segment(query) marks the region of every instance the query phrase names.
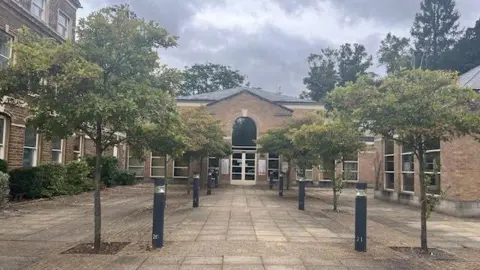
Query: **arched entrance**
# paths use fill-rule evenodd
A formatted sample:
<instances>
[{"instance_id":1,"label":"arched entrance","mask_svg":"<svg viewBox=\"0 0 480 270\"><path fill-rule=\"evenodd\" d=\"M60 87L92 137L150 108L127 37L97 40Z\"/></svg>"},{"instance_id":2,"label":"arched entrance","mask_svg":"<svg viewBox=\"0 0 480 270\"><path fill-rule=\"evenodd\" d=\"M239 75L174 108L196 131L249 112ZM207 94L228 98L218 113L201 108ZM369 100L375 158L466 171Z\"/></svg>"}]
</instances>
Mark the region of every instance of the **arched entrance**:
<instances>
[{"instance_id":1,"label":"arched entrance","mask_svg":"<svg viewBox=\"0 0 480 270\"><path fill-rule=\"evenodd\" d=\"M256 180L256 150L257 128L255 123L250 117L239 117L234 122L232 129L232 145L231 184L242 185L254 185Z\"/></svg>"}]
</instances>

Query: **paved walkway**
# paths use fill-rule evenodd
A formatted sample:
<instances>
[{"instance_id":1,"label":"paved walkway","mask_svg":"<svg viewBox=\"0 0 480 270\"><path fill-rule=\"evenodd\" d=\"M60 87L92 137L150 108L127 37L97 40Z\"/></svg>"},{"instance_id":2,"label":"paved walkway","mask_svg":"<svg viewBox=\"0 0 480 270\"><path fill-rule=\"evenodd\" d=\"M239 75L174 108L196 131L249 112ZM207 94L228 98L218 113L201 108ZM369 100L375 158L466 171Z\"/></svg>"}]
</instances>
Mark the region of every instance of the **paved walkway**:
<instances>
[{"instance_id":1,"label":"paved walkway","mask_svg":"<svg viewBox=\"0 0 480 270\"><path fill-rule=\"evenodd\" d=\"M478 220L463 221L453 218L441 217L456 222L435 233L443 239L450 233L458 234L456 226L460 226L462 232L468 231L474 235L463 236L472 243L470 247L446 246L441 248L456 256L454 261L437 261L421 259L415 256L394 251L388 246L418 246L418 230L411 226L402 231L402 224L394 224L395 219L390 219L396 213L415 224L418 213L414 209L369 200L368 253L358 253L353 250L353 216L348 191L342 199L344 212L336 213L329 211L328 193L320 191L306 191L310 195L321 199L307 199L306 211L298 211L295 191L287 191L284 198L279 198L276 192L255 188L231 187L214 191L214 195L200 197L200 208L192 209L190 196L182 196L180 191L169 193L166 223L165 249L150 251L152 189L151 185L143 184L133 187L120 187L103 192L103 241L131 242L118 255L65 255L60 253L81 242L89 242L92 238L92 213L91 194L69 197L23 205L14 205L19 210L0 217L0 269L318 269L480 269L479 249L473 244L479 242ZM383 210L387 221L378 220Z\"/></svg>"}]
</instances>

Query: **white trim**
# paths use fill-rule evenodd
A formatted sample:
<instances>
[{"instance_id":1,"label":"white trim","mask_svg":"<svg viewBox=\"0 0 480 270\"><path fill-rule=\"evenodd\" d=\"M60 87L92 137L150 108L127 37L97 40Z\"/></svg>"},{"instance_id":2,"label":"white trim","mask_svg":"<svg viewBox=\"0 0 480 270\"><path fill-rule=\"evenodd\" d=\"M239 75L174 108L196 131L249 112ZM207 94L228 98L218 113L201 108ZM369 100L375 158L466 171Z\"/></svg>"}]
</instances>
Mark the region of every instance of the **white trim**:
<instances>
[{"instance_id":1,"label":"white trim","mask_svg":"<svg viewBox=\"0 0 480 270\"><path fill-rule=\"evenodd\" d=\"M7 141L6 143L7 137L6 138L7 130L7 119L5 116L1 115L0 114L0 119L3 119L4 123L3 124L3 134L0 134L1 137L2 135L2 140L0 151L0 157L1 159L5 159L6 147L6 145L8 145Z\"/></svg>"},{"instance_id":2,"label":"white trim","mask_svg":"<svg viewBox=\"0 0 480 270\"><path fill-rule=\"evenodd\" d=\"M177 179L188 179L190 171L189 173L188 171L188 163L187 166L175 166L175 159L172 160L173 164L173 170L172 177L174 180ZM175 174L175 170L176 168L181 169L187 169L187 175L185 176L176 176ZM204 165L202 164L201 164L202 166Z\"/></svg>"},{"instance_id":3,"label":"white trim","mask_svg":"<svg viewBox=\"0 0 480 270\"><path fill-rule=\"evenodd\" d=\"M257 180L257 166L258 158L256 150L237 150L233 149L232 148L233 152L230 159L230 166L231 170L230 177L230 184L235 185L255 185ZM241 168L242 170L241 175L241 179L235 180L233 178L233 154L237 153L235 154L242 154L242 159L241 157L242 163ZM254 176L254 180L246 180L246 171L245 173L246 165L246 155L249 154L253 154L255 155L254 164L254 171L255 169Z\"/></svg>"},{"instance_id":4,"label":"white trim","mask_svg":"<svg viewBox=\"0 0 480 270\"><path fill-rule=\"evenodd\" d=\"M165 158L167 157L157 156L153 156L153 152L151 152L150 159L150 177L166 177L165 174L165 164L164 162L162 166L154 166L153 163L153 159L164 159L163 161L165 162ZM164 169L164 175L154 175L153 173L153 169Z\"/></svg>"},{"instance_id":5,"label":"white trim","mask_svg":"<svg viewBox=\"0 0 480 270\"><path fill-rule=\"evenodd\" d=\"M402 144L401 149L402 151L400 155L401 167L400 187L400 189L401 192L410 193L414 193L415 188L415 157L414 152L403 152L403 146ZM413 175L413 188L414 190L405 190L404 187L404 176L405 174L409 174ZM404 156L411 156L412 158L412 163L413 167L412 170L408 171L404 171Z\"/></svg>"},{"instance_id":6,"label":"white trim","mask_svg":"<svg viewBox=\"0 0 480 270\"><path fill-rule=\"evenodd\" d=\"M40 137L38 131L35 131L36 135L36 138L35 147L33 147L25 146L25 136L24 137L24 141L23 150L28 149L33 149L32 160L32 167L36 167L38 163L39 147L39 143ZM22 160L22 168L23 166L23 161L25 157L25 151L23 151ZM25 133L27 129L25 129L24 134L26 134Z\"/></svg>"},{"instance_id":7,"label":"white trim","mask_svg":"<svg viewBox=\"0 0 480 270\"><path fill-rule=\"evenodd\" d=\"M358 182L360 180L360 176L359 171L360 173L359 162L359 153L357 153L357 159L356 161L350 160L342 161L342 168L341 166L342 172L342 176L345 171L344 170L344 165L347 164L357 164L357 170L355 171L347 171L351 173L356 173L357 179L358 180L344 180L342 181L349 182Z\"/></svg>"},{"instance_id":8,"label":"white trim","mask_svg":"<svg viewBox=\"0 0 480 270\"><path fill-rule=\"evenodd\" d=\"M208 102L187 102L177 101L176 105L179 107L199 107L208 105Z\"/></svg>"},{"instance_id":9,"label":"white trim","mask_svg":"<svg viewBox=\"0 0 480 270\"><path fill-rule=\"evenodd\" d=\"M55 30L59 36L63 37L64 39L68 39L71 37L72 21L70 17L65 12L58 8L57 11L57 17L56 28ZM62 27L59 23L59 19L60 15L64 17L65 17L66 21L65 29L66 31L66 36L62 33L58 32L58 29L59 25Z\"/></svg>"},{"instance_id":10,"label":"white trim","mask_svg":"<svg viewBox=\"0 0 480 270\"><path fill-rule=\"evenodd\" d=\"M26 125L22 124L24 125L20 124L12 123L9 125L22 128L26 128Z\"/></svg>"},{"instance_id":11,"label":"white trim","mask_svg":"<svg viewBox=\"0 0 480 270\"><path fill-rule=\"evenodd\" d=\"M141 166L131 166L130 164L130 160L132 157L130 154L130 150L128 151L127 160L127 170L130 171L130 168L143 168L142 175L136 175L137 178L144 178L145 176L145 161L142 161L143 165Z\"/></svg>"},{"instance_id":12,"label":"white trim","mask_svg":"<svg viewBox=\"0 0 480 270\"><path fill-rule=\"evenodd\" d=\"M52 162L57 162L55 163L62 164L63 162L63 156L64 148L63 143L64 145L64 140L60 138L60 149L54 149L53 146L53 138L51 142L52 146L51 148L52 156ZM55 161L53 158L53 154L54 152L58 152L61 154L57 157L59 158Z\"/></svg>"},{"instance_id":13,"label":"white trim","mask_svg":"<svg viewBox=\"0 0 480 270\"><path fill-rule=\"evenodd\" d=\"M323 110L325 109L324 105L316 104L304 104L306 105L300 104L282 104L280 103L278 104L289 109L296 110L294 109L305 110Z\"/></svg>"},{"instance_id":14,"label":"white trim","mask_svg":"<svg viewBox=\"0 0 480 270\"><path fill-rule=\"evenodd\" d=\"M79 139L79 149L78 151L74 150L72 151L74 155L77 154L78 156L79 157L75 160L79 160L79 159L84 156L84 136L82 135L75 135L74 133L74 143L73 147L75 147L75 144L78 137Z\"/></svg>"},{"instance_id":15,"label":"white trim","mask_svg":"<svg viewBox=\"0 0 480 270\"><path fill-rule=\"evenodd\" d=\"M46 15L47 9L47 0L41 0L43 5L42 7L38 6L35 2L35 0L31 0L30 10L30 14L34 17L42 21L42 22L46 22L47 14ZM33 11L33 6L37 7L37 8L41 9L41 13L40 16L37 16L37 14L34 14Z\"/></svg>"}]
</instances>

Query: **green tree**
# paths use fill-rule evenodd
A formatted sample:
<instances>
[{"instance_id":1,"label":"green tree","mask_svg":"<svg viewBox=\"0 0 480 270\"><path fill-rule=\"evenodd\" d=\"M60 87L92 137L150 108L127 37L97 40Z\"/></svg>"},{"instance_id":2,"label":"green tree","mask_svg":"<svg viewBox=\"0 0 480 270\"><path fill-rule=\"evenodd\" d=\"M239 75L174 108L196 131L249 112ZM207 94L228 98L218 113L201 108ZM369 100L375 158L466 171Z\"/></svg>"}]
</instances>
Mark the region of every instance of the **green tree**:
<instances>
[{"instance_id":1,"label":"green tree","mask_svg":"<svg viewBox=\"0 0 480 270\"><path fill-rule=\"evenodd\" d=\"M245 83L245 76L240 73L240 71L231 69L231 67L218 64L208 63L203 64L195 64L189 67L186 67L184 71L184 81L183 81L180 93L181 96L186 96L212 92L241 86Z\"/></svg>"},{"instance_id":2,"label":"green tree","mask_svg":"<svg viewBox=\"0 0 480 270\"><path fill-rule=\"evenodd\" d=\"M300 98L309 98L318 102L323 100L326 95L338 85L344 85L346 82L355 81L358 75L366 74L368 68L372 66L372 56L368 55L364 46L356 43L354 44L345 43L338 49L333 49L329 48L321 50L321 54L312 54L308 57L308 61L310 69L307 77L303 79L304 84L308 90L301 93Z\"/></svg>"},{"instance_id":3,"label":"green tree","mask_svg":"<svg viewBox=\"0 0 480 270\"><path fill-rule=\"evenodd\" d=\"M383 41L382 39L378 53L379 63L387 68L387 73L393 73L398 71L404 68L408 68L412 66L411 61L412 59L411 50L409 42L411 41L407 38L398 37L389 32Z\"/></svg>"},{"instance_id":4,"label":"green tree","mask_svg":"<svg viewBox=\"0 0 480 270\"><path fill-rule=\"evenodd\" d=\"M476 23L474 27L467 29L465 33L460 40L456 43L451 51L447 52L441 64L441 69L454 70L461 72L459 73L464 73L480 65L480 18Z\"/></svg>"},{"instance_id":5,"label":"green tree","mask_svg":"<svg viewBox=\"0 0 480 270\"><path fill-rule=\"evenodd\" d=\"M338 199L342 191L345 175L348 171L343 173L337 177L335 173L337 165L342 164L345 158L358 155L358 152L362 150L365 144L359 140L363 134L353 122L338 118L331 119L327 118L326 123L313 123L308 125L304 125L293 134L293 141L295 147L307 149L316 156L313 160L319 160L323 170L325 170L332 180L333 202L333 210L337 212L338 206Z\"/></svg>"},{"instance_id":6,"label":"green tree","mask_svg":"<svg viewBox=\"0 0 480 270\"><path fill-rule=\"evenodd\" d=\"M187 192L190 193L190 184L191 162L197 160L201 164L200 169L202 170L204 158L208 158L209 156L220 157L230 156L231 146L224 138L225 134L221 126L220 122L213 117L206 107L200 107L193 109L187 109L181 113L182 122L185 128L184 133L186 137L187 147L183 157L184 160L188 162L189 181L187 181ZM207 195L211 194L211 190L207 190ZM200 175L203 175L203 171L199 171Z\"/></svg>"},{"instance_id":7,"label":"green tree","mask_svg":"<svg viewBox=\"0 0 480 270\"><path fill-rule=\"evenodd\" d=\"M416 157L419 162L421 217L421 247L424 251L428 250L427 241L427 220L428 214L435 205L433 195L426 194L430 179L425 175L426 161L426 150L431 142L436 140L449 141L457 137L469 134L480 134L480 115L478 110L479 96L471 89L457 86L458 76L454 73L439 71L417 70L407 70L388 76L378 85L374 85L372 78L363 77L356 82L336 89L330 94L333 106L344 114L354 118L362 127L382 136L386 139L393 140L414 151Z\"/></svg>"},{"instance_id":8,"label":"green tree","mask_svg":"<svg viewBox=\"0 0 480 270\"><path fill-rule=\"evenodd\" d=\"M339 80L338 85L343 86L349 82L355 82L359 75L367 74L367 69L372 66L372 56L367 53L364 46L356 43L352 45L348 43L342 45L338 51L338 70Z\"/></svg>"},{"instance_id":9,"label":"green tree","mask_svg":"<svg viewBox=\"0 0 480 270\"><path fill-rule=\"evenodd\" d=\"M411 33L415 46L415 57L416 67L434 69L438 69L440 66L441 59L445 53L449 51L455 43L461 33L459 29L459 21L460 15L457 9L455 0L422 0L420 5L421 11L416 14Z\"/></svg>"},{"instance_id":10,"label":"green tree","mask_svg":"<svg viewBox=\"0 0 480 270\"><path fill-rule=\"evenodd\" d=\"M90 137L95 144L96 156L94 204L94 250L99 251L101 244L101 214L100 185L101 157L105 149L125 141L135 143L134 136L144 124L151 123L167 129L177 119L174 98L166 91L160 91L153 86L152 75L158 67L158 58L157 49L175 46L176 38L171 36L154 21L145 21L130 11L128 6L123 5L104 8L91 14L85 19L80 19L76 33L78 38L76 43L59 44L28 32L19 38L14 47L16 54L16 62L0 75L2 94L25 100L34 115L31 121L38 129L48 137L55 136L65 137L75 132L81 131Z\"/></svg>"},{"instance_id":11,"label":"green tree","mask_svg":"<svg viewBox=\"0 0 480 270\"><path fill-rule=\"evenodd\" d=\"M294 145L293 140L293 136L297 130L301 128L304 125L315 123L323 123L323 117L318 112L305 117L290 119L283 127L276 129L272 129L268 131L257 140L258 152L263 153L275 153L279 155L289 164L295 163L301 171L301 174L305 175L305 170L313 167L313 166L318 164L314 153L307 148ZM289 166L286 175L286 184L288 190L291 180L290 178L291 166Z\"/></svg>"},{"instance_id":12,"label":"green tree","mask_svg":"<svg viewBox=\"0 0 480 270\"><path fill-rule=\"evenodd\" d=\"M310 69L307 77L303 78L303 82L306 87L308 91L303 93L302 94L302 98L310 98L315 101L321 101L328 93L334 89L339 79L337 74L336 65L337 53L335 50L327 48L328 49L322 49L320 54L312 54L308 57L308 61Z\"/></svg>"}]
</instances>

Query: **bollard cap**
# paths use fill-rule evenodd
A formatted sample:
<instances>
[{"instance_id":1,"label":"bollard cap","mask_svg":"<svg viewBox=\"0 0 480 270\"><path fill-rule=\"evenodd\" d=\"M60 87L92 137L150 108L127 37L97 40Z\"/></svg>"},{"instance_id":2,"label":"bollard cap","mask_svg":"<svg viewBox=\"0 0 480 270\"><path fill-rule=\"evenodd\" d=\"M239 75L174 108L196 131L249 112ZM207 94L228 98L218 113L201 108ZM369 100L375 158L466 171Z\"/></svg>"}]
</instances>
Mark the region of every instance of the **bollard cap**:
<instances>
[{"instance_id":1,"label":"bollard cap","mask_svg":"<svg viewBox=\"0 0 480 270\"><path fill-rule=\"evenodd\" d=\"M195 178L199 179L200 178L200 174L195 174L194 173L193 178Z\"/></svg>"},{"instance_id":2,"label":"bollard cap","mask_svg":"<svg viewBox=\"0 0 480 270\"><path fill-rule=\"evenodd\" d=\"M304 182L305 180L305 178L304 177L300 177L296 180L299 182Z\"/></svg>"},{"instance_id":3,"label":"bollard cap","mask_svg":"<svg viewBox=\"0 0 480 270\"><path fill-rule=\"evenodd\" d=\"M356 183L356 189L361 190L365 190L367 186L367 183Z\"/></svg>"},{"instance_id":4,"label":"bollard cap","mask_svg":"<svg viewBox=\"0 0 480 270\"><path fill-rule=\"evenodd\" d=\"M157 186L164 186L166 183L165 178L153 178L154 185Z\"/></svg>"}]
</instances>

